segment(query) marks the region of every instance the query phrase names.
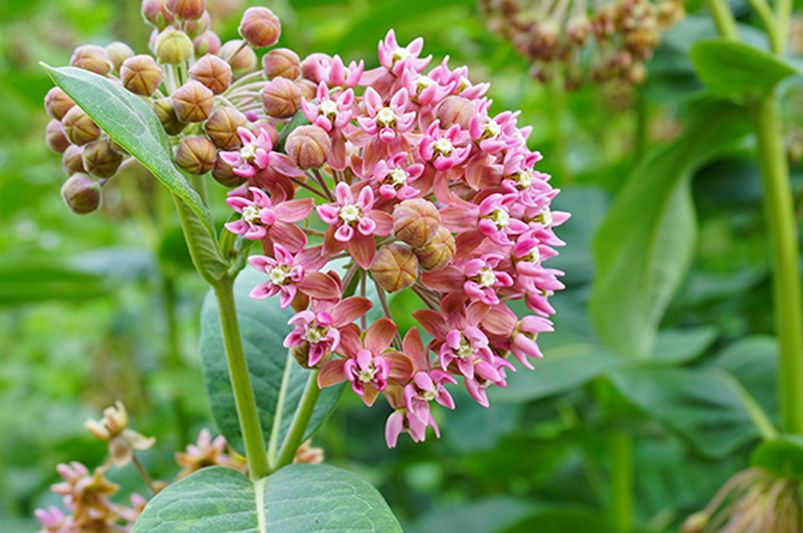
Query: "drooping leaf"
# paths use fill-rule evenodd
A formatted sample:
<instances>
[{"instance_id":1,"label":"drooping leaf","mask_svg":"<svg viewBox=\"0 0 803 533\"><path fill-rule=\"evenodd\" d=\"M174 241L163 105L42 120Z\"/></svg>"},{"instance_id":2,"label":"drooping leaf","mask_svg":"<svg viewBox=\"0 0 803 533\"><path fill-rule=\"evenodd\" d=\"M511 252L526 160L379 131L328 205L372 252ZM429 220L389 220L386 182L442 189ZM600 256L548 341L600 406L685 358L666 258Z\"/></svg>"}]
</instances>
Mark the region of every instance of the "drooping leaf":
<instances>
[{"instance_id":1,"label":"drooping leaf","mask_svg":"<svg viewBox=\"0 0 803 533\"><path fill-rule=\"evenodd\" d=\"M771 419L777 422L779 418L778 375L778 345L776 340L769 336L753 336L740 339L726 346L713 362L713 366L724 370L734 377L755 400Z\"/></svg>"},{"instance_id":2,"label":"drooping leaf","mask_svg":"<svg viewBox=\"0 0 803 533\"><path fill-rule=\"evenodd\" d=\"M616 352L627 356L646 357L652 349L659 323L673 295L685 276L692 257L697 230L693 204L689 188L689 180L695 169L738 139L746 132L739 109L728 104L707 103L699 106L682 135L670 144L651 152L635 170L611 207L596 236L594 244L596 271L590 309L595 326L602 340Z\"/></svg>"},{"instance_id":3,"label":"drooping leaf","mask_svg":"<svg viewBox=\"0 0 803 533\"><path fill-rule=\"evenodd\" d=\"M365 481L343 470L325 465L310 465L298 464L288 466L267 477L254 482L233 469L217 467L203 469L163 490L149 502L133 529L134 533L177 533L182 532L205 533L308 533L330 531L352 531L401 532L401 527L379 492Z\"/></svg>"},{"instance_id":4,"label":"drooping leaf","mask_svg":"<svg viewBox=\"0 0 803 533\"><path fill-rule=\"evenodd\" d=\"M279 437L281 443L289 427L311 371L301 368L292 358L288 358L288 350L281 344L291 329L287 322L294 312L290 309L280 309L278 299L255 300L249 297L250 290L263 280L259 273L249 268L239 274L234 287L238 318L252 384L266 441L270 438L280 399L283 394ZM215 297L210 291L204 303L201 316L201 337L200 348L202 364L213 417L220 431L232 445L241 450L243 446L230 381ZM341 385L323 390L310 420L306 436L310 436L325 419L334 407L343 389ZM288 373L286 387L281 387L286 371Z\"/></svg>"}]
</instances>

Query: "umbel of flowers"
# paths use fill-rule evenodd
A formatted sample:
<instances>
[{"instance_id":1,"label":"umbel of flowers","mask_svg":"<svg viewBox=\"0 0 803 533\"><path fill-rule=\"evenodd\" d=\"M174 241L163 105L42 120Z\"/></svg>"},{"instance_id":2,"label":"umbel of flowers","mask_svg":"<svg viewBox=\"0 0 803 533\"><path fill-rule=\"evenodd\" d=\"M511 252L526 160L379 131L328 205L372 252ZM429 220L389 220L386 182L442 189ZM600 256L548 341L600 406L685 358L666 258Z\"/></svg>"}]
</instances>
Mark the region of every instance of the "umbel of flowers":
<instances>
[{"instance_id":1,"label":"umbel of flowers","mask_svg":"<svg viewBox=\"0 0 803 533\"><path fill-rule=\"evenodd\" d=\"M203 1L144 0L143 15L155 27L149 55L135 55L125 45L85 46L75 51L71 64L120 81L123 87L149 101L174 146L176 164L189 174L210 174L230 190L227 201L234 213L226 230L260 245L261 253L250 257L250 265L265 276L250 294L256 299L275 298L277 305L294 310L285 344L302 366L318 369L318 385L323 388L345 382L370 407L381 395L392 409L386 424L386 442L393 448L402 432L420 443L430 428L439 435L432 404L455 408L449 388L462 385L480 405L489 406L488 387L505 385L514 360L531 369L531 359L541 357L537 336L552 329L550 295L563 288L558 271L546 265L562 243L553 230L569 217L550 208L558 192L536 167L542 156L526 145L532 128L519 124L519 111L493 112L487 84L471 81L468 68L422 55L423 39L400 45L392 29L378 45L378 61L348 61L318 52L301 60L291 49L273 48L262 56L261 67L255 50L276 45L282 30L278 18L267 8L248 8L239 27L242 39L221 44L210 28ZM53 121L47 131L51 147L63 152L69 178L64 188L65 201L81 214L97 207L103 185L127 158L60 89L52 89L45 102ZM418 324L402 337L390 309L388 294L405 290L417 294L420 308L412 313ZM520 318L509 305L520 300L531 313ZM375 305L385 316L369 322L366 313Z\"/></svg>"}]
</instances>

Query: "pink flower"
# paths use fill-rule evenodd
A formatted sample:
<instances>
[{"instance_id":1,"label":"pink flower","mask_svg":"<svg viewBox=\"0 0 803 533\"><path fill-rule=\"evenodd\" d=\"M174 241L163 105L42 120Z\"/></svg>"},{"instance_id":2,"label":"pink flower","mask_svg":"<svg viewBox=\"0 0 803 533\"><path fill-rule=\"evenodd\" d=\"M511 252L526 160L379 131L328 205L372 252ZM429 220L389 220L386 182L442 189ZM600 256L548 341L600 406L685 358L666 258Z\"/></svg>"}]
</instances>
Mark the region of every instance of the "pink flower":
<instances>
[{"instance_id":1,"label":"pink flower","mask_svg":"<svg viewBox=\"0 0 803 533\"><path fill-rule=\"evenodd\" d=\"M335 99L330 95L330 91L325 82L321 81L318 86L316 100L312 103L304 99L301 104L303 113L309 121L328 132L343 128L351 122L355 99L353 89L340 92Z\"/></svg>"},{"instance_id":2,"label":"pink flower","mask_svg":"<svg viewBox=\"0 0 803 533\"><path fill-rule=\"evenodd\" d=\"M296 294L298 289L296 284L304 279L304 267L301 263L300 254L294 255L280 244L274 244L274 257L260 256L251 256L248 261L256 270L267 274L268 279L255 287L250 293L251 298L264 299L280 293L280 305L283 309L289 306Z\"/></svg>"},{"instance_id":3,"label":"pink flower","mask_svg":"<svg viewBox=\"0 0 803 533\"><path fill-rule=\"evenodd\" d=\"M221 159L233 168L233 172L237 175L244 178L252 178L260 171L273 167L281 173L290 176L303 175L290 161L286 155L272 151L272 142L266 130L262 128L258 129L258 136L243 127L239 127L237 131L243 145L238 151L224 151L220 153Z\"/></svg>"},{"instance_id":4,"label":"pink flower","mask_svg":"<svg viewBox=\"0 0 803 533\"><path fill-rule=\"evenodd\" d=\"M417 72L421 72L431 60L431 56L424 58L418 58L422 50L424 42L422 38L417 38L404 47L401 47L398 43L393 28L386 35L385 39L378 44L378 55L380 64L395 76L400 76L404 68L408 66Z\"/></svg>"},{"instance_id":5,"label":"pink flower","mask_svg":"<svg viewBox=\"0 0 803 533\"><path fill-rule=\"evenodd\" d=\"M387 143L396 140L398 134L410 131L415 124L415 112L407 112L406 107L409 100L409 96L406 89L402 89L396 92L391 99L389 105L385 106L382 97L372 88L368 86L363 97L363 102L367 116L358 116L357 121L363 131L369 135L376 136L382 141Z\"/></svg>"},{"instance_id":6,"label":"pink flower","mask_svg":"<svg viewBox=\"0 0 803 533\"><path fill-rule=\"evenodd\" d=\"M519 322L512 336L510 351L517 359L523 365L529 369L534 368L527 358L542 358L543 356L537 344L537 338L539 333L553 331L553 327L550 321L544 318L530 315L523 318Z\"/></svg>"},{"instance_id":7,"label":"pink flower","mask_svg":"<svg viewBox=\"0 0 803 533\"><path fill-rule=\"evenodd\" d=\"M471 152L470 137L467 132L463 131L458 124L454 124L445 131L440 129L437 119L429 125L425 131L419 147L419 153L422 159L431 163L436 170L441 171L449 170L465 162Z\"/></svg>"},{"instance_id":8,"label":"pink flower","mask_svg":"<svg viewBox=\"0 0 803 533\"><path fill-rule=\"evenodd\" d=\"M291 251L296 252L306 245L306 236L294 223L306 218L314 207L314 201L310 199L302 199L285 201L274 205L270 198L264 191L257 187L250 187L246 189L237 189L229 193L227 200L228 205L242 215L240 220L233 221L225 224L226 229L238 235L242 235L250 240L260 240L266 238L275 243L281 244Z\"/></svg>"},{"instance_id":9,"label":"pink flower","mask_svg":"<svg viewBox=\"0 0 803 533\"><path fill-rule=\"evenodd\" d=\"M38 533L68 533L74 530L69 516L68 518L62 510L52 505L45 509L36 509L34 513L37 519L41 522L42 528Z\"/></svg>"},{"instance_id":10,"label":"pink flower","mask_svg":"<svg viewBox=\"0 0 803 533\"><path fill-rule=\"evenodd\" d=\"M454 400L445 387L446 383L455 384L456 380L444 370L430 368L429 359L417 328L409 330L403 341L404 353L412 360L414 367L414 373L410 382L404 387L403 396L408 415L417 419L418 425L427 426L431 418L430 404L433 400L452 411L455 407Z\"/></svg>"},{"instance_id":11,"label":"pink flower","mask_svg":"<svg viewBox=\"0 0 803 533\"><path fill-rule=\"evenodd\" d=\"M489 365L478 366L474 375L472 378L465 378L465 386L470 395L481 405L486 408L490 406L487 395L487 388L491 385L495 385L501 387L507 387L506 376L506 370L516 371L511 363L504 358L498 357Z\"/></svg>"},{"instance_id":12,"label":"pink flower","mask_svg":"<svg viewBox=\"0 0 803 533\"><path fill-rule=\"evenodd\" d=\"M503 258L502 254L490 253L477 258L467 260L461 266L466 279L463 285L463 289L467 296L489 305L494 305L500 302L497 293L499 289L512 286L514 280L507 272L496 270Z\"/></svg>"},{"instance_id":13,"label":"pink flower","mask_svg":"<svg viewBox=\"0 0 803 533\"><path fill-rule=\"evenodd\" d=\"M379 161L375 166L373 172L373 178L379 185L379 193L382 198L404 200L416 197L421 191L410 184L420 177L424 170L424 166L420 163L407 164L408 155L403 152L398 152L388 159Z\"/></svg>"}]
</instances>

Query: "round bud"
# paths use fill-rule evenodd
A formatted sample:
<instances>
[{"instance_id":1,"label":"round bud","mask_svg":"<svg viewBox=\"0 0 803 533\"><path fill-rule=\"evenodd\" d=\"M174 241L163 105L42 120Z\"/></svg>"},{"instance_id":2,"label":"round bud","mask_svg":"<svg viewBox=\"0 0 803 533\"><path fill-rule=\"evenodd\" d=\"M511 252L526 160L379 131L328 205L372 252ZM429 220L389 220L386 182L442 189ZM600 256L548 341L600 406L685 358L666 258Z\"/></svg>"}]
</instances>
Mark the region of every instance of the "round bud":
<instances>
[{"instance_id":1,"label":"round bud","mask_svg":"<svg viewBox=\"0 0 803 533\"><path fill-rule=\"evenodd\" d=\"M102 47L94 45L84 45L77 48L74 52L70 60L70 65L76 67L96 73L103 76L107 75L112 70L112 65L109 60L105 51Z\"/></svg>"},{"instance_id":2,"label":"round bud","mask_svg":"<svg viewBox=\"0 0 803 533\"><path fill-rule=\"evenodd\" d=\"M86 145L83 150L83 165L87 172L93 176L100 178L109 178L115 175L121 164L123 159L122 154L115 150L111 142L108 138L103 138Z\"/></svg>"},{"instance_id":3,"label":"round bud","mask_svg":"<svg viewBox=\"0 0 803 533\"><path fill-rule=\"evenodd\" d=\"M46 143L52 150L58 153L63 153L70 145L70 143L66 136L62 125L60 121L53 119L48 124L46 128Z\"/></svg>"},{"instance_id":4,"label":"round bud","mask_svg":"<svg viewBox=\"0 0 803 533\"><path fill-rule=\"evenodd\" d=\"M66 180L61 189L61 195L66 205L76 214L87 214L93 212L100 206L101 200L101 188L99 183L87 175L82 173L76 173Z\"/></svg>"},{"instance_id":5,"label":"round bud","mask_svg":"<svg viewBox=\"0 0 803 533\"><path fill-rule=\"evenodd\" d=\"M222 185L229 188L233 188L241 185L246 182L246 178L239 176L233 172L233 168L218 155L215 161L212 173L213 178Z\"/></svg>"},{"instance_id":6,"label":"round bud","mask_svg":"<svg viewBox=\"0 0 803 533\"><path fill-rule=\"evenodd\" d=\"M190 80L176 91L171 97L172 102L178 119L183 122L202 122L207 119L213 110L214 100L214 93L200 82L194 80Z\"/></svg>"},{"instance_id":7,"label":"round bud","mask_svg":"<svg viewBox=\"0 0 803 533\"><path fill-rule=\"evenodd\" d=\"M259 136L263 131L267 134L270 139L273 146L277 146L280 140L280 136L278 131L276 127L272 122L266 121L259 121L252 124L252 131L254 135Z\"/></svg>"},{"instance_id":8,"label":"round bud","mask_svg":"<svg viewBox=\"0 0 803 533\"><path fill-rule=\"evenodd\" d=\"M302 97L307 100L311 101L315 99L317 95L317 85L310 80L304 79L299 79L294 82L300 90Z\"/></svg>"},{"instance_id":9,"label":"round bud","mask_svg":"<svg viewBox=\"0 0 803 533\"><path fill-rule=\"evenodd\" d=\"M230 86L232 79L232 70L228 63L218 57L211 55L205 55L193 65L189 72L192 79L201 83L211 90L215 94L221 94Z\"/></svg>"},{"instance_id":10,"label":"round bud","mask_svg":"<svg viewBox=\"0 0 803 533\"><path fill-rule=\"evenodd\" d=\"M424 199L410 199L402 202L395 207L393 213L393 232L399 239L416 248L422 247L431 241L437 231L440 224L440 215L434 204Z\"/></svg>"},{"instance_id":11,"label":"round bud","mask_svg":"<svg viewBox=\"0 0 803 533\"><path fill-rule=\"evenodd\" d=\"M46 95L44 100L45 108L49 116L60 121L64 116L76 103L58 87L53 87Z\"/></svg>"},{"instance_id":12,"label":"round bud","mask_svg":"<svg viewBox=\"0 0 803 533\"><path fill-rule=\"evenodd\" d=\"M101 133L100 129L84 111L79 106L73 106L65 115L62 120L62 125L64 129L64 133L71 143L80 146L98 139Z\"/></svg>"},{"instance_id":13,"label":"round bud","mask_svg":"<svg viewBox=\"0 0 803 533\"><path fill-rule=\"evenodd\" d=\"M262 97L263 107L267 115L273 118L283 119L293 117L300 107L302 95L298 86L292 81L286 78L275 78L266 85L262 91Z\"/></svg>"},{"instance_id":14,"label":"round bud","mask_svg":"<svg viewBox=\"0 0 803 533\"><path fill-rule=\"evenodd\" d=\"M86 172L83 163L83 148L75 145L69 145L62 155L62 167L66 175L70 176L77 173L81 173Z\"/></svg>"},{"instance_id":15,"label":"round bud","mask_svg":"<svg viewBox=\"0 0 803 533\"><path fill-rule=\"evenodd\" d=\"M419 263L417 257L409 247L394 242L379 249L370 268L372 277L377 284L388 292L395 292L412 286L417 280Z\"/></svg>"},{"instance_id":16,"label":"round bud","mask_svg":"<svg viewBox=\"0 0 803 533\"><path fill-rule=\"evenodd\" d=\"M125 60L120 70L120 75L123 86L128 90L135 94L148 97L152 96L162 82L164 75L162 70L152 57L148 55L138 55Z\"/></svg>"},{"instance_id":17,"label":"round bud","mask_svg":"<svg viewBox=\"0 0 803 533\"><path fill-rule=\"evenodd\" d=\"M441 127L446 128L458 123L462 128L467 129L476 113L476 106L472 101L460 96L453 95L445 98L438 106L436 110L436 116L440 121Z\"/></svg>"},{"instance_id":18,"label":"round bud","mask_svg":"<svg viewBox=\"0 0 803 533\"><path fill-rule=\"evenodd\" d=\"M241 112L234 108L226 106L215 110L205 124L204 127L206 133L217 148L224 150L233 150L241 147L241 141L237 132L237 128L246 126L246 118Z\"/></svg>"},{"instance_id":19,"label":"round bud","mask_svg":"<svg viewBox=\"0 0 803 533\"><path fill-rule=\"evenodd\" d=\"M198 20L204 13L206 8L206 4L205 0L166 0L166 6L171 13L181 20Z\"/></svg>"},{"instance_id":20,"label":"round bud","mask_svg":"<svg viewBox=\"0 0 803 533\"><path fill-rule=\"evenodd\" d=\"M422 247L414 250L414 252L418 258L421 269L427 271L434 271L439 270L448 265L455 253L456 247L455 239L450 231L443 226L439 226L431 241Z\"/></svg>"},{"instance_id":21,"label":"round bud","mask_svg":"<svg viewBox=\"0 0 803 533\"><path fill-rule=\"evenodd\" d=\"M172 100L169 97L160 99L154 102L154 112L168 135L175 135L181 133L186 126L186 124L178 119Z\"/></svg>"},{"instance_id":22,"label":"round bud","mask_svg":"<svg viewBox=\"0 0 803 533\"><path fill-rule=\"evenodd\" d=\"M239 34L247 41L249 45L255 48L269 47L275 44L279 39L281 32L281 24L277 16L269 9L262 7L250 7L244 13L239 28Z\"/></svg>"},{"instance_id":23,"label":"round bud","mask_svg":"<svg viewBox=\"0 0 803 533\"><path fill-rule=\"evenodd\" d=\"M175 158L177 165L191 174L201 175L210 171L214 166L216 158L216 151L215 147L211 141L205 137L198 136L184 138L176 149Z\"/></svg>"},{"instance_id":24,"label":"round bud","mask_svg":"<svg viewBox=\"0 0 803 533\"><path fill-rule=\"evenodd\" d=\"M156 56L159 62L163 64L179 64L188 61L192 58L194 51L193 43L187 34L171 27L162 31L156 39L154 47Z\"/></svg>"},{"instance_id":25,"label":"round bud","mask_svg":"<svg viewBox=\"0 0 803 533\"><path fill-rule=\"evenodd\" d=\"M216 33L212 31L206 31L193 40L196 56L200 57L206 54L216 54L220 51L221 45L220 39Z\"/></svg>"},{"instance_id":26,"label":"round bud","mask_svg":"<svg viewBox=\"0 0 803 533\"><path fill-rule=\"evenodd\" d=\"M174 18L173 14L169 12L165 4L165 0L143 0L141 6L141 12L144 19L159 30L162 30L173 22Z\"/></svg>"},{"instance_id":27,"label":"round bud","mask_svg":"<svg viewBox=\"0 0 803 533\"><path fill-rule=\"evenodd\" d=\"M108 58L112 65L114 71L119 72L122 65L126 60L134 56L133 50L126 44L122 42L115 42L106 46L105 50Z\"/></svg>"},{"instance_id":28,"label":"round bud","mask_svg":"<svg viewBox=\"0 0 803 533\"><path fill-rule=\"evenodd\" d=\"M247 46L244 46L243 41L239 40L234 40L226 42L221 48L218 55L228 62L231 67L235 77L239 77L256 69L258 60L255 52Z\"/></svg>"},{"instance_id":29,"label":"round bud","mask_svg":"<svg viewBox=\"0 0 803 533\"><path fill-rule=\"evenodd\" d=\"M270 79L278 77L282 77L294 80L298 78L301 74L300 63L300 58L295 52L287 48L278 48L271 51L263 57L263 69L266 76Z\"/></svg>"},{"instance_id":30,"label":"round bud","mask_svg":"<svg viewBox=\"0 0 803 533\"><path fill-rule=\"evenodd\" d=\"M332 148L331 141L327 133L322 129L313 125L297 127L287 138L285 146L286 153L298 168L305 170L322 166L326 160Z\"/></svg>"},{"instance_id":31,"label":"round bud","mask_svg":"<svg viewBox=\"0 0 803 533\"><path fill-rule=\"evenodd\" d=\"M203 15L196 20L186 21L184 24L184 31L193 39L205 32L210 28L211 22L211 18L208 12L204 11Z\"/></svg>"}]
</instances>

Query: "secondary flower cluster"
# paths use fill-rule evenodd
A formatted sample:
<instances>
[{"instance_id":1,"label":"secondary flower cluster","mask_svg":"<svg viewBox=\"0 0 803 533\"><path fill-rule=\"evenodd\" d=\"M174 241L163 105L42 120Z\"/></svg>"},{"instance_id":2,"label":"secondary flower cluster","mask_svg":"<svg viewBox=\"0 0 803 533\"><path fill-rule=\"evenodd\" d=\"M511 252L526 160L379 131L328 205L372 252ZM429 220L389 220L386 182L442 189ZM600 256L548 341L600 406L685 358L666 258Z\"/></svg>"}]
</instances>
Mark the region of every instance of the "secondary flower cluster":
<instances>
[{"instance_id":1,"label":"secondary flower cluster","mask_svg":"<svg viewBox=\"0 0 803 533\"><path fill-rule=\"evenodd\" d=\"M585 0L555 1L525 0L481 0L480 5L494 31L511 42L519 54L531 61L533 77L543 82L550 82L556 75L560 75L567 88L576 88L588 81L597 83L615 80L636 84L643 82L646 76L644 62L650 59L660 39L660 34L684 16L683 0L611 0L589 3Z\"/></svg>"}]
</instances>

